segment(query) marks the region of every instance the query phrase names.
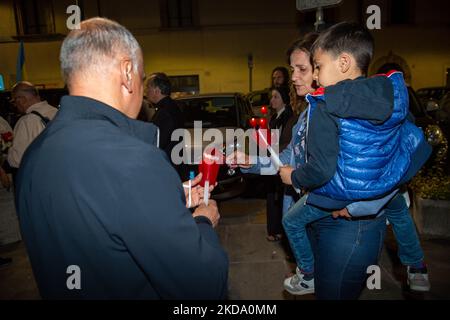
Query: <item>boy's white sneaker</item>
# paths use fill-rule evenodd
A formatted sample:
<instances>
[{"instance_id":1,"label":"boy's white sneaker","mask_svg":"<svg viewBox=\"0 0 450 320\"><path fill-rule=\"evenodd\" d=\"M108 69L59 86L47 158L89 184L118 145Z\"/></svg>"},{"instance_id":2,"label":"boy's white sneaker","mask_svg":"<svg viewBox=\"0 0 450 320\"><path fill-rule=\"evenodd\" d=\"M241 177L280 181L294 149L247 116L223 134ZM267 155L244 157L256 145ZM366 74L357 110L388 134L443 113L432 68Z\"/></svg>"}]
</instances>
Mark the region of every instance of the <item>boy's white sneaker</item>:
<instances>
[{"instance_id":1,"label":"boy's white sneaker","mask_svg":"<svg viewBox=\"0 0 450 320\"><path fill-rule=\"evenodd\" d=\"M428 273L426 268L419 269L415 269L408 266L407 269L407 283L410 289L414 291L426 292L430 291L431 286L429 280Z\"/></svg>"},{"instance_id":2,"label":"boy's white sneaker","mask_svg":"<svg viewBox=\"0 0 450 320\"><path fill-rule=\"evenodd\" d=\"M297 267L296 270L296 274L292 276L285 279L284 282L284 286L285 290L294 295L300 295L311 294L315 292L314 285L314 278L310 280L305 280L304 277L304 273L303 275Z\"/></svg>"}]
</instances>

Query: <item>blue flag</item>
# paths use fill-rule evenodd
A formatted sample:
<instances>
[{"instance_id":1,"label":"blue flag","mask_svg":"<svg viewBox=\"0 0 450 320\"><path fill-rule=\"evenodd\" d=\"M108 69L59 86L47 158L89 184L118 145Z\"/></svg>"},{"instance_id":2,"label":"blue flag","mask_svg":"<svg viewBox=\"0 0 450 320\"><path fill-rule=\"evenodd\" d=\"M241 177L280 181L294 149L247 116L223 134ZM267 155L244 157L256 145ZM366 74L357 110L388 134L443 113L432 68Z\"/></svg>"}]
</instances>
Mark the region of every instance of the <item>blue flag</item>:
<instances>
[{"instance_id":1,"label":"blue flag","mask_svg":"<svg viewBox=\"0 0 450 320\"><path fill-rule=\"evenodd\" d=\"M16 82L22 81L23 79L23 67L25 63L25 58L24 45L23 41L20 41L19 49L17 58L16 67Z\"/></svg>"},{"instance_id":2,"label":"blue flag","mask_svg":"<svg viewBox=\"0 0 450 320\"><path fill-rule=\"evenodd\" d=\"M4 91L5 89L4 83L3 76L4 75L0 74L0 91Z\"/></svg>"}]
</instances>

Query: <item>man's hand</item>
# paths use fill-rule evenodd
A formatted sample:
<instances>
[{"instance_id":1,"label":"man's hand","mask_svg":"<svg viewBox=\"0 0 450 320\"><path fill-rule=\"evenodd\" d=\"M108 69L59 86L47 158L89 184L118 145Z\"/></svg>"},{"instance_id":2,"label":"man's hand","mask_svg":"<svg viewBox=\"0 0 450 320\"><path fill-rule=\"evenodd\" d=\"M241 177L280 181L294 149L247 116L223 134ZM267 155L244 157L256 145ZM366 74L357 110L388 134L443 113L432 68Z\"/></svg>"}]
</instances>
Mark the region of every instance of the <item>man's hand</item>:
<instances>
[{"instance_id":1,"label":"man's hand","mask_svg":"<svg viewBox=\"0 0 450 320\"><path fill-rule=\"evenodd\" d=\"M186 207L191 208L195 207L199 205L204 202L204 188L199 185L200 182L202 178L202 173L199 173L195 178L191 180L191 203L189 207L189 181L184 182L183 184L186 201ZM217 184L217 181L215 185L213 185L209 186L209 197L214 188Z\"/></svg>"},{"instance_id":2,"label":"man's hand","mask_svg":"<svg viewBox=\"0 0 450 320\"><path fill-rule=\"evenodd\" d=\"M247 169L251 167L250 160L248 155L240 151L234 151L233 153L226 157L226 162L229 166L230 167L234 169L237 167Z\"/></svg>"},{"instance_id":3,"label":"man's hand","mask_svg":"<svg viewBox=\"0 0 450 320\"><path fill-rule=\"evenodd\" d=\"M347 208L343 208L343 209L337 211L333 211L332 214L333 218L343 217L349 219L351 218L351 216L348 211Z\"/></svg>"},{"instance_id":4,"label":"man's hand","mask_svg":"<svg viewBox=\"0 0 450 320\"><path fill-rule=\"evenodd\" d=\"M195 211L194 210L193 217L200 216L204 216L208 218L211 222L213 227L215 228L219 222L220 216L218 209L217 204L214 200L209 200L208 205L207 207L203 202Z\"/></svg>"},{"instance_id":5,"label":"man's hand","mask_svg":"<svg viewBox=\"0 0 450 320\"><path fill-rule=\"evenodd\" d=\"M291 175L294 170L295 169L290 166L282 166L284 167L280 167L279 172L282 182L287 185L292 185Z\"/></svg>"}]
</instances>

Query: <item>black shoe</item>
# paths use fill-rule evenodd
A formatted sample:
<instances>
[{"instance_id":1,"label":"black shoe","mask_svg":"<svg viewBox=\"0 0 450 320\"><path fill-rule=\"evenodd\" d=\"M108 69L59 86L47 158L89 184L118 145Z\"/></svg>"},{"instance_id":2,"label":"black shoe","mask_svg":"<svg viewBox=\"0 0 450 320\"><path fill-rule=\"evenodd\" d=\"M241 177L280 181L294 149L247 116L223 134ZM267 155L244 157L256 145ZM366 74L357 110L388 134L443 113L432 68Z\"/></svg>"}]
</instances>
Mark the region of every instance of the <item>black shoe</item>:
<instances>
[{"instance_id":1,"label":"black shoe","mask_svg":"<svg viewBox=\"0 0 450 320\"><path fill-rule=\"evenodd\" d=\"M4 267L10 265L12 261L12 259L10 258L1 258L0 256L0 267Z\"/></svg>"}]
</instances>

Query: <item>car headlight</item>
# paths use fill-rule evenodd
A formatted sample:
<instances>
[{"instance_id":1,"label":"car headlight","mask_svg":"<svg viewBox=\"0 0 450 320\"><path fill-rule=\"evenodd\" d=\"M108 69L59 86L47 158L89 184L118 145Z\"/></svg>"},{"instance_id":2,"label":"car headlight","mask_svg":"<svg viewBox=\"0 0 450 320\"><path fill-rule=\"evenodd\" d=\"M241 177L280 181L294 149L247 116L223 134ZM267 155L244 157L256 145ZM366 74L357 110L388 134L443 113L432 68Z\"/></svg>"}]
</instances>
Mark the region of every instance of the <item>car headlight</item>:
<instances>
[{"instance_id":1,"label":"car headlight","mask_svg":"<svg viewBox=\"0 0 450 320\"><path fill-rule=\"evenodd\" d=\"M442 131L439 126L435 125L429 125L425 130L425 136L426 138L428 143L433 146L437 146L443 142L444 138Z\"/></svg>"}]
</instances>

